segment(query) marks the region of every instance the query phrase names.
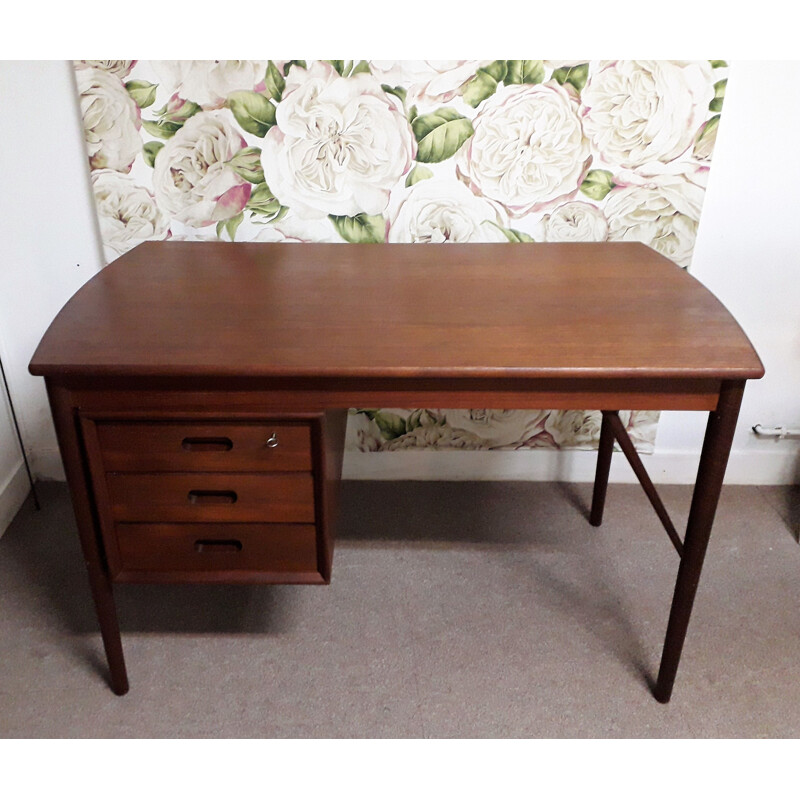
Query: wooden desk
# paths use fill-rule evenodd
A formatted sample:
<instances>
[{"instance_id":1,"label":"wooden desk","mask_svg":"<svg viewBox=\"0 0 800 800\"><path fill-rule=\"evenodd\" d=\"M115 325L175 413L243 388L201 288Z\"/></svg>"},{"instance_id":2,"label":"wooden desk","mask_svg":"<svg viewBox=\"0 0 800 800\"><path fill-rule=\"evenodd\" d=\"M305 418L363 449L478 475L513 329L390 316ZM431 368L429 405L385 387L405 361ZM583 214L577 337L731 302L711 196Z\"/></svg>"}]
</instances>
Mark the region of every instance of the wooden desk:
<instances>
[{"instance_id":1,"label":"wooden desk","mask_svg":"<svg viewBox=\"0 0 800 800\"><path fill-rule=\"evenodd\" d=\"M347 407L538 408L604 410L591 522L601 522L614 438L618 438L681 556L655 696L664 703L670 697L724 474L745 382L763 375L761 362L735 320L701 284L669 261L641 244L311 245L158 242L142 244L90 279L57 316L32 359L30 372L45 377L115 692L129 689L112 591L115 582L330 582L335 518ZM682 544L615 412L620 409L690 409L710 412L686 534Z\"/></svg>"}]
</instances>

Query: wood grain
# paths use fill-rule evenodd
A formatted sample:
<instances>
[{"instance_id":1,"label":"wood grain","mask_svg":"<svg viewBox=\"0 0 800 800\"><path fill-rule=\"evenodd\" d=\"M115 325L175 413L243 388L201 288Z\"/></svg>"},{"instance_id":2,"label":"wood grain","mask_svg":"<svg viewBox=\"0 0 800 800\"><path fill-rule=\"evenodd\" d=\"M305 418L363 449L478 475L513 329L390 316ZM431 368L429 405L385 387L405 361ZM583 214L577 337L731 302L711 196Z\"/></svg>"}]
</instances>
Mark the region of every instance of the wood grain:
<instances>
[{"instance_id":1,"label":"wood grain","mask_svg":"<svg viewBox=\"0 0 800 800\"><path fill-rule=\"evenodd\" d=\"M120 522L315 522L313 476L309 473L266 473L262 474L226 473L135 473L131 474L109 473L106 478L113 520ZM207 492L232 493L235 499L231 502L198 502L191 495Z\"/></svg>"},{"instance_id":2,"label":"wood grain","mask_svg":"<svg viewBox=\"0 0 800 800\"><path fill-rule=\"evenodd\" d=\"M163 572L196 570L205 573L223 570L254 570L280 572L311 572L317 569L316 531L313 525L203 524L117 524L116 533L123 571ZM198 550L197 541L225 541L232 540L241 543L241 550Z\"/></svg>"},{"instance_id":3,"label":"wood grain","mask_svg":"<svg viewBox=\"0 0 800 800\"><path fill-rule=\"evenodd\" d=\"M761 377L764 369L745 334L720 302L694 278L648 247L637 243L496 244L443 245L251 244L176 242L145 242L114 262L83 287L56 318L29 366L33 374L129 376L214 376L431 378L452 381L467 378L701 378L744 379Z\"/></svg>"},{"instance_id":4,"label":"wood grain","mask_svg":"<svg viewBox=\"0 0 800 800\"><path fill-rule=\"evenodd\" d=\"M301 380L260 378L248 381L250 388L245 390L234 378L206 379L204 390L198 390L197 381L185 379L157 379L158 390L148 389L153 380L109 379L93 377L65 379L85 411L94 415L111 406L115 418L139 419L143 415L185 417L187 408L197 417L236 413L263 417L265 413L286 414L290 411L316 413L325 408L378 407L431 408L600 409L604 408L709 410L716 407L720 380L664 378L603 380L599 378L589 379L411 379L354 379Z\"/></svg>"},{"instance_id":5,"label":"wood grain","mask_svg":"<svg viewBox=\"0 0 800 800\"><path fill-rule=\"evenodd\" d=\"M104 470L128 472L143 471L207 471L211 472L310 471L312 466L309 425L293 425L257 420L250 422L178 420L173 422L109 421L96 424ZM215 441L222 444L215 450Z\"/></svg>"}]
</instances>

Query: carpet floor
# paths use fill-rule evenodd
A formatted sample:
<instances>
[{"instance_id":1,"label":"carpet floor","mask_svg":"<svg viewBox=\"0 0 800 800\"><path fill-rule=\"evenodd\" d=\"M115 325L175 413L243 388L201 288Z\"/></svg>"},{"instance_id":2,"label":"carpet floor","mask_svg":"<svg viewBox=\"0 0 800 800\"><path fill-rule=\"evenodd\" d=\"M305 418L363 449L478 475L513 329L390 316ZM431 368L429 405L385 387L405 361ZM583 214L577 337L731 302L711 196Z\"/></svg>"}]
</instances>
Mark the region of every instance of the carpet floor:
<instances>
[{"instance_id":1,"label":"carpet floor","mask_svg":"<svg viewBox=\"0 0 800 800\"><path fill-rule=\"evenodd\" d=\"M605 738L800 737L800 487L725 487L671 703L662 706L652 698L678 557L638 486L610 485L603 527L594 529L586 521L592 486L583 484L408 482L344 482L341 523L330 586L118 586L116 593L131 689L123 698L112 694L65 483L39 484L43 509L35 512L30 496L0 543L0 736L8 738L220 738L391 737L402 738L601 737ZM690 487L666 486L661 494L679 529L686 522Z\"/></svg>"}]
</instances>

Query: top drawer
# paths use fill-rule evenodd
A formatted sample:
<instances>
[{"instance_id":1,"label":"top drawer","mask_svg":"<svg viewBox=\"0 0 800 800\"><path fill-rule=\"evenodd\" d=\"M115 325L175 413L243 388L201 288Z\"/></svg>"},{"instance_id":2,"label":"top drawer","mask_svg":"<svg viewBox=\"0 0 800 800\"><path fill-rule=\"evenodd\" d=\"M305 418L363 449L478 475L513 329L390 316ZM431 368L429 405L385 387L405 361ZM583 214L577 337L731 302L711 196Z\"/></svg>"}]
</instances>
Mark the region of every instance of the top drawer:
<instances>
[{"instance_id":1,"label":"top drawer","mask_svg":"<svg viewBox=\"0 0 800 800\"><path fill-rule=\"evenodd\" d=\"M154 422L97 422L96 428L105 471L124 472L149 471L211 471L215 472L258 471L310 471L312 467L310 427L306 424L271 423L260 420L255 422Z\"/></svg>"}]
</instances>

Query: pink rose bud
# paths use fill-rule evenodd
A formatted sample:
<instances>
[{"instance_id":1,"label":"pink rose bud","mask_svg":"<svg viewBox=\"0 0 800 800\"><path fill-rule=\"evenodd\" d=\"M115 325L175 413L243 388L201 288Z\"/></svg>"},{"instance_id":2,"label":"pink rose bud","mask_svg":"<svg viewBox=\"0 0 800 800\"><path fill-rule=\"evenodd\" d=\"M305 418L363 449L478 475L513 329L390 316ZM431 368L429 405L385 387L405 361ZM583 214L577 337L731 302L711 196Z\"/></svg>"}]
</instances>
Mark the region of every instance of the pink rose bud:
<instances>
[{"instance_id":1,"label":"pink rose bud","mask_svg":"<svg viewBox=\"0 0 800 800\"><path fill-rule=\"evenodd\" d=\"M193 102L183 99L176 92L169 100L167 104L161 113L162 118L169 121L177 123L183 123L200 110L200 106Z\"/></svg>"}]
</instances>

